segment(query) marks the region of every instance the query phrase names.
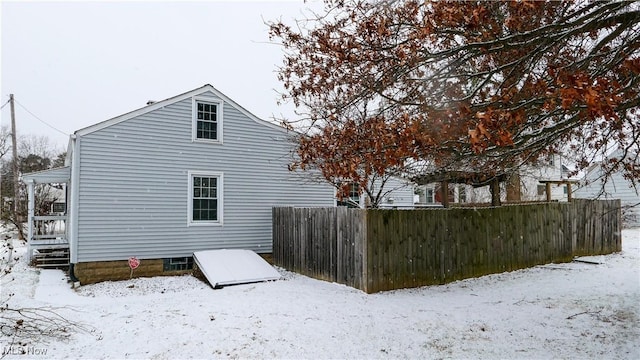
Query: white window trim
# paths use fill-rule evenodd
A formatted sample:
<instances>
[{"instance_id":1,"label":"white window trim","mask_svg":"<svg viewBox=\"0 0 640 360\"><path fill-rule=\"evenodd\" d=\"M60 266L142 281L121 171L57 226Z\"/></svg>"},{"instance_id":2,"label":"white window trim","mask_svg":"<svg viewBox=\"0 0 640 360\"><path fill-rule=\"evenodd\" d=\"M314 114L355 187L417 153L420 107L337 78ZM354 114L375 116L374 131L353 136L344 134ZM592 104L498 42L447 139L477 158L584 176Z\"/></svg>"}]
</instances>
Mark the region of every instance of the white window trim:
<instances>
[{"instance_id":1,"label":"white window trim","mask_svg":"<svg viewBox=\"0 0 640 360\"><path fill-rule=\"evenodd\" d=\"M223 101L209 98L199 97L192 97L192 141L197 142L219 144L223 144ZM198 102L213 104L217 106L216 112L217 116L216 122L217 122L217 140L207 139L203 139L197 138L197 106Z\"/></svg>"},{"instance_id":2,"label":"white window trim","mask_svg":"<svg viewBox=\"0 0 640 360\"><path fill-rule=\"evenodd\" d=\"M187 217L187 226L223 226L223 213L224 187L223 172L197 171L188 171L188 179L187 202L188 206ZM193 221L193 177L197 176L218 177L218 182L217 186L218 198L217 207L218 220L214 221Z\"/></svg>"}]
</instances>

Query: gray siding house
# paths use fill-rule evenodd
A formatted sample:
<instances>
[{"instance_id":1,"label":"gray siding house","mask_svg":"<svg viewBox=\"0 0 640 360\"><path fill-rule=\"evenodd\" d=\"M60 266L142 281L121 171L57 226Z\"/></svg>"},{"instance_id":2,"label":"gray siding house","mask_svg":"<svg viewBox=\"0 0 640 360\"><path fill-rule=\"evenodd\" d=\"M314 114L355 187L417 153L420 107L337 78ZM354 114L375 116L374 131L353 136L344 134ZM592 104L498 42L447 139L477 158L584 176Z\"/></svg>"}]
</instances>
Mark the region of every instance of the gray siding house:
<instances>
[{"instance_id":1,"label":"gray siding house","mask_svg":"<svg viewBox=\"0 0 640 360\"><path fill-rule=\"evenodd\" d=\"M390 177L384 185L385 192L382 201L379 206L382 208L391 209L395 208L402 209L410 209L414 208L414 184L407 180L402 179L398 177ZM378 188L380 185L376 183L374 189Z\"/></svg>"},{"instance_id":2,"label":"gray siding house","mask_svg":"<svg viewBox=\"0 0 640 360\"><path fill-rule=\"evenodd\" d=\"M70 138L65 168L55 170L62 176L53 180L46 172L23 177L27 183L67 179L68 213L66 219L71 264L124 260L133 257L143 259L167 259L191 256L194 251L210 249L250 249L262 254L272 252L271 210L275 206L335 206L335 191L330 184L307 181L302 175L288 171L291 147L286 129L259 119L209 84L193 90L77 131Z\"/></svg>"},{"instance_id":3,"label":"gray siding house","mask_svg":"<svg viewBox=\"0 0 640 360\"><path fill-rule=\"evenodd\" d=\"M579 186L573 193L574 197L579 198L595 199L599 198L604 199L621 199L623 221L627 227L640 227L640 193L632 186L631 182L624 178L621 171L613 173L606 183L601 182L601 178L605 175L602 166L602 162L596 162L589 167ZM606 158L621 158L623 154L621 150L617 149Z\"/></svg>"}]
</instances>

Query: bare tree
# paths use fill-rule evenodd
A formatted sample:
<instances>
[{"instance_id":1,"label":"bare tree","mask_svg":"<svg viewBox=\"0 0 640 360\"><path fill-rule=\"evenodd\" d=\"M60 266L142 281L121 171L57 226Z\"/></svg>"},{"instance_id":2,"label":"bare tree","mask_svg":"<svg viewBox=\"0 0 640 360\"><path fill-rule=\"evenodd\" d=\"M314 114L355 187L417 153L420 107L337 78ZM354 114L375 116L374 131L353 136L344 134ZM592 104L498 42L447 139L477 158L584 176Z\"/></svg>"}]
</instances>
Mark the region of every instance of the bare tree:
<instances>
[{"instance_id":1,"label":"bare tree","mask_svg":"<svg viewBox=\"0 0 640 360\"><path fill-rule=\"evenodd\" d=\"M9 128L6 126L2 126L0 129L0 160L4 158L6 154L8 154L11 149L11 145L10 140L11 134Z\"/></svg>"},{"instance_id":2,"label":"bare tree","mask_svg":"<svg viewBox=\"0 0 640 360\"><path fill-rule=\"evenodd\" d=\"M18 156L22 158L32 155L36 155L44 159L54 159L59 154L64 152L52 143L49 137L41 135L28 134L26 135L20 135L18 142Z\"/></svg>"},{"instance_id":3,"label":"bare tree","mask_svg":"<svg viewBox=\"0 0 640 360\"><path fill-rule=\"evenodd\" d=\"M15 174L7 159L2 159L2 186L1 191L3 204L2 209L2 220L13 224L17 228L19 239L24 239L24 233L23 224L26 220L27 214L27 189L25 184L19 182L18 198L15 199L13 176L18 177L22 174L49 169L56 163L54 159L58 160L61 153L51 142L47 136L28 135L19 137L18 148L18 174ZM60 187L56 190L57 184L38 184L35 188L35 215L42 215L48 213L52 203L61 199ZM17 214L9 210L8 203L12 204L17 201Z\"/></svg>"}]
</instances>

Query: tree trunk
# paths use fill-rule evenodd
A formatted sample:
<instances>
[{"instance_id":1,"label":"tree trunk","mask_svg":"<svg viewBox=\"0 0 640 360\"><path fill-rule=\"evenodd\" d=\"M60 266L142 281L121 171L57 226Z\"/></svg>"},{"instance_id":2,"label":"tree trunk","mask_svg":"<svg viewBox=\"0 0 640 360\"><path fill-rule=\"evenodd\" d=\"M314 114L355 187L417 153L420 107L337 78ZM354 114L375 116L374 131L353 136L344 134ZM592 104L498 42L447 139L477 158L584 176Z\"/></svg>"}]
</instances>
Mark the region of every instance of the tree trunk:
<instances>
[{"instance_id":1,"label":"tree trunk","mask_svg":"<svg viewBox=\"0 0 640 360\"><path fill-rule=\"evenodd\" d=\"M507 199L506 197L507 202L514 202L521 201L521 182L519 173L513 173L509 178L507 184L506 193Z\"/></svg>"},{"instance_id":2,"label":"tree trunk","mask_svg":"<svg viewBox=\"0 0 640 360\"><path fill-rule=\"evenodd\" d=\"M444 208L448 208L449 206L449 185L448 181L443 181L441 184L442 204Z\"/></svg>"},{"instance_id":3,"label":"tree trunk","mask_svg":"<svg viewBox=\"0 0 640 360\"><path fill-rule=\"evenodd\" d=\"M491 197L492 198L491 202L492 206L499 206L501 205L500 196L500 184L499 180L496 178L491 181L490 185Z\"/></svg>"}]
</instances>

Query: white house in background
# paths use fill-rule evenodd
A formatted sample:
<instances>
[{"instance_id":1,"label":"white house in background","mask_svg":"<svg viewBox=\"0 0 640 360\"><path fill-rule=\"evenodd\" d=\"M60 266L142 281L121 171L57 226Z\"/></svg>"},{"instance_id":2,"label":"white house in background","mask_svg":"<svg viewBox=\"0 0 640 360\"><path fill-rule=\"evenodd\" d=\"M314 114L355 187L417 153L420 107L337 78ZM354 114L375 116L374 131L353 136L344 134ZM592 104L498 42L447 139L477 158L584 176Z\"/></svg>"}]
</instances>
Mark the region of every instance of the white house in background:
<instances>
[{"instance_id":1,"label":"white house in background","mask_svg":"<svg viewBox=\"0 0 640 360\"><path fill-rule=\"evenodd\" d=\"M286 129L259 119L210 85L201 87L77 131L70 138L65 167L23 176L30 187L39 182L67 182L66 239L69 247L71 264L91 263L124 260L131 258L163 260L170 270L173 264L184 264L195 251L214 249L247 249L262 253L272 252L272 206L335 206L335 190L327 183L304 181L299 174L288 171L291 147ZM78 272L89 266L75 266L77 276L82 277Z\"/></svg>"},{"instance_id":2,"label":"white house in background","mask_svg":"<svg viewBox=\"0 0 640 360\"><path fill-rule=\"evenodd\" d=\"M398 177L390 177L387 181L384 186L388 193L383 198L379 208L393 208L402 209L413 208L414 202L414 184L407 180L402 179Z\"/></svg>"},{"instance_id":3,"label":"white house in background","mask_svg":"<svg viewBox=\"0 0 640 360\"><path fill-rule=\"evenodd\" d=\"M573 193L573 197L592 199L598 198L607 199L620 199L622 208L624 222L630 227L636 227L640 226L640 189L635 189L629 181L623 178L622 172L615 172L604 185L600 180L603 175L602 162L597 162L590 166L580 184ZM622 154L619 149L610 154L608 158L619 158Z\"/></svg>"},{"instance_id":4,"label":"white house in background","mask_svg":"<svg viewBox=\"0 0 640 360\"><path fill-rule=\"evenodd\" d=\"M541 201L546 200L546 186L543 181L559 182L551 184L551 200L560 201L568 201L568 192L569 188L566 183L559 183L562 181L575 181L576 179L570 179L568 175L570 171L563 162L563 157L559 154L554 154L545 161L542 161L539 166L529 166L524 169L521 174L521 201Z\"/></svg>"},{"instance_id":5,"label":"white house in background","mask_svg":"<svg viewBox=\"0 0 640 360\"><path fill-rule=\"evenodd\" d=\"M542 201L546 200L546 186L544 182L558 182L550 185L551 193L551 200L560 201L568 201L568 187L566 183L559 183L563 181L576 181L568 177L569 171L562 161L562 157L558 154L549 157L549 159L541 163L537 166L528 166L522 169L520 175L521 201ZM491 201L491 197L489 186L479 187L463 184L455 184L451 183L449 186L449 203L486 203ZM416 192L414 203L419 206L429 206L441 204L442 200L442 194L440 194L440 184L433 184L419 185L415 186ZM501 199L506 200L506 183L501 183Z\"/></svg>"},{"instance_id":6,"label":"white house in background","mask_svg":"<svg viewBox=\"0 0 640 360\"><path fill-rule=\"evenodd\" d=\"M386 209L408 209L414 207L414 184L410 181L397 177L391 175L384 184L381 195L381 200L379 204L379 208ZM359 189L357 184L352 184L347 198L338 199L338 205L363 208L367 207L368 197L363 193L359 193ZM380 190L381 182L376 179L371 187L371 191L375 193Z\"/></svg>"}]
</instances>

